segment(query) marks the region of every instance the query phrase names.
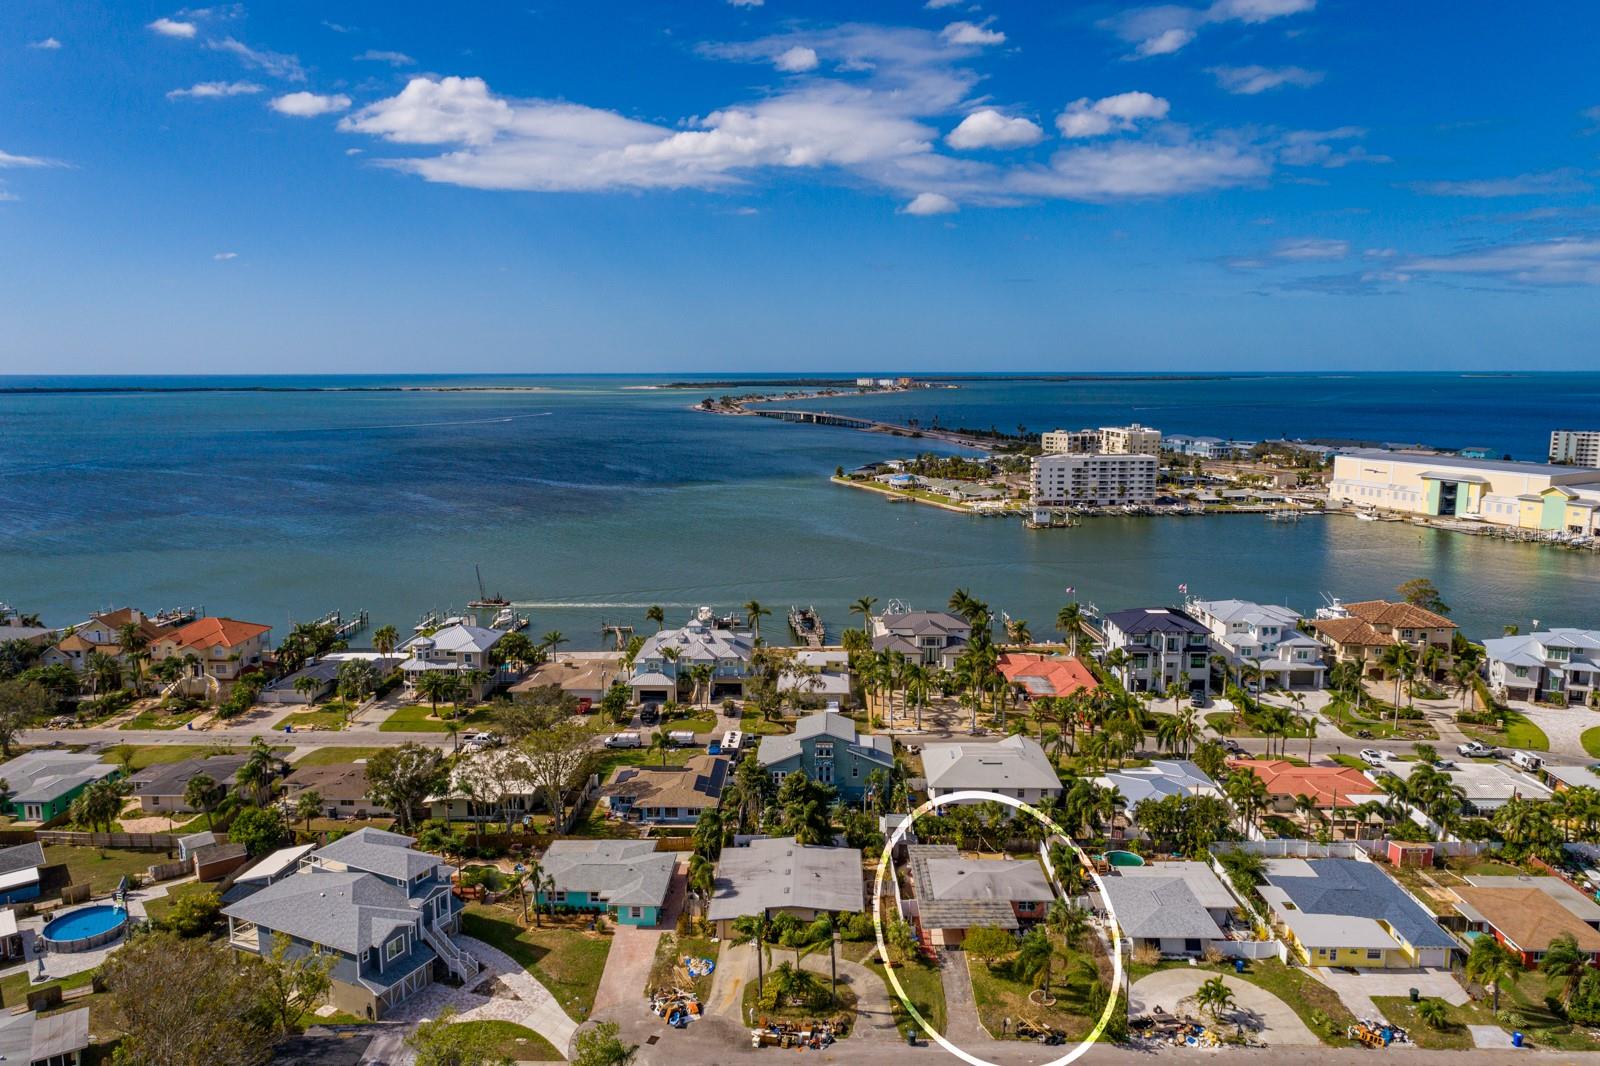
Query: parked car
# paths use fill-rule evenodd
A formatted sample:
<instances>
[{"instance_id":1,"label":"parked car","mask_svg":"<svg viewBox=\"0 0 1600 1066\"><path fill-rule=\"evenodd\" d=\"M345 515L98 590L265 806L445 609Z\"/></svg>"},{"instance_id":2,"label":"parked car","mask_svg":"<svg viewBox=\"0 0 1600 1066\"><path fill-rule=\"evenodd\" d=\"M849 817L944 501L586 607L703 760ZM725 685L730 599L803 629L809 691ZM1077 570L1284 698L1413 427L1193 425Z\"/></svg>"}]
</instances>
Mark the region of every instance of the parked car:
<instances>
[{"instance_id":1,"label":"parked car","mask_svg":"<svg viewBox=\"0 0 1600 1066\"><path fill-rule=\"evenodd\" d=\"M660 707L656 704L647 704L640 708L639 714L640 722L645 725L656 725L660 720Z\"/></svg>"},{"instance_id":2,"label":"parked car","mask_svg":"<svg viewBox=\"0 0 1600 1066\"><path fill-rule=\"evenodd\" d=\"M679 731L673 731L668 734L668 739L671 744L681 747L695 746L697 743L696 735L692 731L683 730Z\"/></svg>"},{"instance_id":3,"label":"parked car","mask_svg":"<svg viewBox=\"0 0 1600 1066\"><path fill-rule=\"evenodd\" d=\"M1497 748L1474 740L1457 746L1457 753L1463 757L1480 758L1498 758L1500 753Z\"/></svg>"},{"instance_id":4,"label":"parked car","mask_svg":"<svg viewBox=\"0 0 1600 1066\"><path fill-rule=\"evenodd\" d=\"M1544 760L1539 756L1527 751L1514 751L1509 758L1512 763L1525 771L1534 772L1540 769L1544 764Z\"/></svg>"},{"instance_id":5,"label":"parked car","mask_svg":"<svg viewBox=\"0 0 1600 1066\"><path fill-rule=\"evenodd\" d=\"M1221 745L1229 754L1236 755L1241 755L1245 754L1245 750L1239 742L1231 738L1222 738Z\"/></svg>"},{"instance_id":6,"label":"parked car","mask_svg":"<svg viewBox=\"0 0 1600 1066\"><path fill-rule=\"evenodd\" d=\"M579 697L577 701L576 713L583 715L592 713L594 700L590 697Z\"/></svg>"},{"instance_id":7,"label":"parked car","mask_svg":"<svg viewBox=\"0 0 1600 1066\"><path fill-rule=\"evenodd\" d=\"M1367 748L1362 750L1358 753L1358 757L1364 762L1373 767L1379 767L1383 765L1384 759L1383 753L1375 749Z\"/></svg>"},{"instance_id":8,"label":"parked car","mask_svg":"<svg viewBox=\"0 0 1600 1066\"><path fill-rule=\"evenodd\" d=\"M604 743L607 748L637 748L642 747L642 741L639 733L633 732L620 732L608 736Z\"/></svg>"},{"instance_id":9,"label":"parked car","mask_svg":"<svg viewBox=\"0 0 1600 1066\"><path fill-rule=\"evenodd\" d=\"M715 756L720 755L722 751L721 745L719 741L714 740L707 744L706 752L708 755Z\"/></svg>"},{"instance_id":10,"label":"parked car","mask_svg":"<svg viewBox=\"0 0 1600 1066\"><path fill-rule=\"evenodd\" d=\"M482 731L468 734L463 739L463 746L469 746L475 748L489 748L504 745L504 739L493 732Z\"/></svg>"}]
</instances>

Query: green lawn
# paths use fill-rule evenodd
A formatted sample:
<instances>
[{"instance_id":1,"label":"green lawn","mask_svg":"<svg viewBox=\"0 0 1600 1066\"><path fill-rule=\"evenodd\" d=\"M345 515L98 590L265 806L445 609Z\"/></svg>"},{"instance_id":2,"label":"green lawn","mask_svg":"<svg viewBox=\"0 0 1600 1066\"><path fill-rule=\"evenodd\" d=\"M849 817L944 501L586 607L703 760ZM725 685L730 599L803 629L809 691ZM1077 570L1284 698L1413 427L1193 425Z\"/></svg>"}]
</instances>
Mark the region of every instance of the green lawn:
<instances>
[{"instance_id":1,"label":"green lawn","mask_svg":"<svg viewBox=\"0 0 1600 1066\"><path fill-rule=\"evenodd\" d=\"M1333 990L1300 969L1288 967L1276 959L1249 962L1243 974L1235 974L1231 966L1217 969L1226 976L1245 980L1272 993L1289 1005L1314 1033L1325 1042L1337 1046L1348 1046L1349 1042L1343 1034L1355 1019ZM1318 1014L1329 1020L1338 1035L1331 1035L1327 1027L1319 1024Z\"/></svg>"},{"instance_id":2,"label":"green lawn","mask_svg":"<svg viewBox=\"0 0 1600 1066\"><path fill-rule=\"evenodd\" d=\"M1018 1038L1014 1028L1004 1037L1004 1019L1025 1019L1065 1032L1068 1040L1079 1040L1092 1029L1096 1020L1086 1002L1090 984L1073 974L1071 961L1057 963L1057 968L1052 976L1051 990L1057 999L1055 1006L1037 1006L1029 1000L1031 985L1012 974L1012 960L1001 961L992 966L963 953L972 982L974 998L981 1023L996 1039ZM1071 952L1072 959L1087 957L1075 952Z\"/></svg>"},{"instance_id":3,"label":"green lawn","mask_svg":"<svg viewBox=\"0 0 1600 1066\"><path fill-rule=\"evenodd\" d=\"M290 767L333 765L351 763L372 757L385 748L377 746L330 746L313 749L292 762Z\"/></svg>"},{"instance_id":4,"label":"green lawn","mask_svg":"<svg viewBox=\"0 0 1600 1066\"><path fill-rule=\"evenodd\" d=\"M432 716L433 710L430 703L403 705L378 726L381 732L431 732L442 733L447 731L445 723L442 719ZM492 711L485 706L469 711L455 719L465 730L488 726L492 718ZM439 709L441 714L449 714L452 709L451 705L442 703Z\"/></svg>"},{"instance_id":5,"label":"green lawn","mask_svg":"<svg viewBox=\"0 0 1600 1066\"><path fill-rule=\"evenodd\" d=\"M647 748L625 749L604 749L596 756L596 771L602 783L606 782L616 767L649 765L654 766L683 766L692 755L699 753L699 748L674 748L666 749L664 755L660 752L653 752Z\"/></svg>"},{"instance_id":6,"label":"green lawn","mask_svg":"<svg viewBox=\"0 0 1600 1066\"><path fill-rule=\"evenodd\" d=\"M348 715L354 708L341 701L335 700L312 708L286 716L275 724L274 729L289 726L295 729L313 729L333 731L341 730L344 726Z\"/></svg>"},{"instance_id":7,"label":"green lawn","mask_svg":"<svg viewBox=\"0 0 1600 1066\"><path fill-rule=\"evenodd\" d=\"M818 1001L808 1004L787 1002L782 1005L763 1004L758 994L758 983L753 979L745 985L742 994L741 1016L748 1018L753 1016L759 1024L765 1020L778 1020L804 1024L820 1018L846 1022L853 1034L857 997L847 980L841 980L834 989L837 999L829 1001L829 975L806 969L819 981L820 991ZM781 958L783 951L776 950L771 964L774 968L786 961L793 963L792 952L788 959ZM761 988L769 997L773 995L772 985L764 982Z\"/></svg>"},{"instance_id":8,"label":"green lawn","mask_svg":"<svg viewBox=\"0 0 1600 1066\"><path fill-rule=\"evenodd\" d=\"M203 756L230 749L221 745L180 744L136 745L121 744L107 748L103 754L106 762L119 763L125 752L131 753L133 770L138 771L154 765L167 764Z\"/></svg>"},{"instance_id":9,"label":"green lawn","mask_svg":"<svg viewBox=\"0 0 1600 1066\"><path fill-rule=\"evenodd\" d=\"M1461 725L1462 732L1470 737L1492 745L1532 751L1549 751L1549 739L1543 731L1519 712L1512 711L1508 713L1506 728L1502 731L1481 725Z\"/></svg>"},{"instance_id":10,"label":"green lawn","mask_svg":"<svg viewBox=\"0 0 1600 1066\"><path fill-rule=\"evenodd\" d=\"M164 921L175 904L181 899L188 896L216 895L217 890L215 885L196 882L186 882L171 886L166 896L153 898L146 902L145 907L148 917L153 921Z\"/></svg>"},{"instance_id":11,"label":"green lawn","mask_svg":"<svg viewBox=\"0 0 1600 1066\"><path fill-rule=\"evenodd\" d=\"M1407 997L1375 996L1372 1001L1387 1020L1406 1029L1411 1039L1418 1047L1429 1049L1461 1050L1475 1047L1472 1036L1461 1016L1464 1012L1447 1004L1448 1021L1442 1029L1431 1028L1418 1016L1416 1006ZM1471 1024L1481 1024L1475 1018Z\"/></svg>"},{"instance_id":12,"label":"green lawn","mask_svg":"<svg viewBox=\"0 0 1600 1066\"><path fill-rule=\"evenodd\" d=\"M542 927L521 927L517 909L471 903L464 914L464 934L485 941L516 960L540 980L572 1018L581 1023L589 1017L611 943L611 934L596 934L587 930L588 916L544 917Z\"/></svg>"},{"instance_id":13,"label":"green lawn","mask_svg":"<svg viewBox=\"0 0 1600 1066\"><path fill-rule=\"evenodd\" d=\"M493 1041L493 1055L512 1061L565 1061L566 1057L544 1038L532 1030L512 1022L496 1020L457 1022L456 1027L488 1038Z\"/></svg>"},{"instance_id":14,"label":"green lawn","mask_svg":"<svg viewBox=\"0 0 1600 1066\"><path fill-rule=\"evenodd\" d=\"M1500 1010L1521 1016L1518 1023L1510 1028L1522 1029L1534 1047L1572 1051L1600 1051L1600 1040L1593 1035L1594 1030L1572 1025L1554 1013L1546 1003L1546 983L1544 975L1537 971L1524 971L1517 975L1516 982L1502 991ZM1451 1007L1452 1017L1465 1024L1498 1024L1494 1019L1491 1000L1487 997L1458 1007Z\"/></svg>"},{"instance_id":15,"label":"green lawn","mask_svg":"<svg viewBox=\"0 0 1600 1066\"><path fill-rule=\"evenodd\" d=\"M675 932L666 932L660 939L645 990L678 988L685 987L685 973L681 968L682 957L709 958L715 962L719 957L720 941L691 936L679 937ZM704 1003L709 992L714 976L714 972L703 977L692 978L689 982Z\"/></svg>"},{"instance_id":16,"label":"green lawn","mask_svg":"<svg viewBox=\"0 0 1600 1066\"><path fill-rule=\"evenodd\" d=\"M695 709L694 713L663 722L662 726L670 732L687 730L699 734L714 730L722 720L716 709Z\"/></svg>"},{"instance_id":17,"label":"green lawn","mask_svg":"<svg viewBox=\"0 0 1600 1066\"><path fill-rule=\"evenodd\" d=\"M1241 722L1233 711L1217 711L1205 715L1205 722L1213 729L1227 736L1247 738L1264 738L1268 735L1247 715ZM1286 735L1289 740L1305 738L1305 729L1300 726L1292 726Z\"/></svg>"},{"instance_id":18,"label":"green lawn","mask_svg":"<svg viewBox=\"0 0 1600 1066\"><path fill-rule=\"evenodd\" d=\"M746 704L741 711L738 729L748 735L784 734L791 730L780 720L769 720L759 713L752 705Z\"/></svg>"},{"instance_id":19,"label":"green lawn","mask_svg":"<svg viewBox=\"0 0 1600 1066\"><path fill-rule=\"evenodd\" d=\"M43 848L46 865L67 864L72 885L90 882L92 895L99 897L111 893L122 876L145 875L150 865L167 861L164 852L148 851L137 851L65 845L50 845Z\"/></svg>"},{"instance_id":20,"label":"green lawn","mask_svg":"<svg viewBox=\"0 0 1600 1066\"><path fill-rule=\"evenodd\" d=\"M916 1010L941 1034L946 1030L946 1008L943 984L938 967L919 957L917 960L898 965L894 969L895 975ZM898 1026L903 1030L915 1024L887 980L882 962L877 959L875 941L847 942L842 946L842 957L859 962L874 972L883 980L890 997Z\"/></svg>"},{"instance_id":21,"label":"green lawn","mask_svg":"<svg viewBox=\"0 0 1600 1066\"><path fill-rule=\"evenodd\" d=\"M169 730L178 729L204 712L201 707L173 713L168 713L155 708L142 711L119 728L123 730Z\"/></svg>"},{"instance_id":22,"label":"green lawn","mask_svg":"<svg viewBox=\"0 0 1600 1066\"><path fill-rule=\"evenodd\" d=\"M65 992L91 983L95 970L91 969L67 976L57 981L35 986L30 983L29 971L25 968L0 979L0 1003L6 1009L25 1006L29 992L57 985ZM110 997L104 993L94 993L74 1000L45 1013L49 1015L89 1007L91 1032L103 1045L121 1036L113 1027L110 1015ZM85 1063L96 1062L93 1056L101 1045L97 1044L90 1047ZM102 1061L109 1064L111 1058L107 1056Z\"/></svg>"},{"instance_id":23,"label":"green lawn","mask_svg":"<svg viewBox=\"0 0 1600 1066\"><path fill-rule=\"evenodd\" d=\"M1600 759L1600 726L1596 726L1583 732L1580 739L1585 752L1592 758Z\"/></svg>"}]
</instances>

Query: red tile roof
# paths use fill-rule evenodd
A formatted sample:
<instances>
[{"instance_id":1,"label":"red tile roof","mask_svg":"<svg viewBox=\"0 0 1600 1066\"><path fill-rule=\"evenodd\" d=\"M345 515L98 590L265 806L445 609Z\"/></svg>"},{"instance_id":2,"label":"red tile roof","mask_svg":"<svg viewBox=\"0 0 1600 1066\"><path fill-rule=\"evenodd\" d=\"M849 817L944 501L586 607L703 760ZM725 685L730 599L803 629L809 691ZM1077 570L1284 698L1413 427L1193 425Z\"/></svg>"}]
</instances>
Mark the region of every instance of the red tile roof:
<instances>
[{"instance_id":1,"label":"red tile roof","mask_svg":"<svg viewBox=\"0 0 1600 1066\"><path fill-rule=\"evenodd\" d=\"M1031 695L1063 696L1079 690L1093 693L1099 686L1091 671L1080 660L1073 658L1049 658L1036 654L1007 652L1000 656L998 668L1010 682L1024 686Z\"/></svg>"},{"instance_id":2,"label":"red tile roof","mask_svg":"<svg viewBox=\"0 0 1600 1066\"><path fill-rule=\"evenodd\" d=\"M180 648L221 646L232 647L246 642L269 631L271 626L218 617L207 617L198 619L163 637L163 640L171 640Z\"/></svg>"},{"instance_id":3,"label":"red tile roof","mask_svg":"<svg viewBox=\"0 0 1600 1066\"><path fill-rule=\"evenodd\" d=\"M1410 603L1375 600L1346 604L1345 609L1352 616L1374 625L1386 625L1401 628L1456 628L1456 624L1441 615Z\"/></svg>"},{"instance_id":4,"label":"red tile roof","mask_svg":"<svg viewBox=\"0 0 1600 1066\"><path fill-rule=\"evenodd\" d=\"M1319 808L1356 806L1350 795L1373 795L1379 791L1374 783L1360 771L1345 766L1299 766L1285 760L1243 760L1229 760L1229 768L1251 772L1265 781L1269 795L1293 797L1308 794Z\"/></svg>"}]
</instances>

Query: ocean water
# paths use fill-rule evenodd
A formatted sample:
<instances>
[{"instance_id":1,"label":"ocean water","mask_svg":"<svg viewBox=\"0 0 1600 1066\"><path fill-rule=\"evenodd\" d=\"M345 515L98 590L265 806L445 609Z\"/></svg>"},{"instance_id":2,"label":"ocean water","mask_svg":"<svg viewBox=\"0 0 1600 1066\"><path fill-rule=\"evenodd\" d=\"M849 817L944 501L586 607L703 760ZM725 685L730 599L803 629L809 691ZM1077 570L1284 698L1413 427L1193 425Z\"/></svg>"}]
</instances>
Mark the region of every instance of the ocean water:
<instances>
[{"instance_id":1,"label":"ocean water","mask_svg":"<svg viewBox=\"0 0 1600 1066\"><path fill-rule=\"evenodd\" d=\"M1070 587L1103 610L1175 600L1180 582L1198 596L1246 596L1312 611L1326 594L1351 599L1389 594L1405 578L1431 576L1468 632L1492 636L1505 623L1600 624L1600 556L1332 517L1280 524L1253 517L1097 520L1067 531L1026 531L1015 521L955 515L829 484L831 470L903 453L907 442L846 430L708 415L691 409L704 392L650 388L680 376L657 377L130 379L0 379L0 599L64 625L105 607L193 605L278 626L337 608L408 628L423 611L460 605L476 594L475 563L492 590L527 605L536 634L559 628L576 647L599 646L603 621L642 624L645 606L661 603L676 618L702 603L729 610L754 597L773 608L776 633L790 603L815 604L836 632L857 596L937 606L959 585L1043 633ZM1593 422L1600 376L1311 375L1177 380L1132 376L1094 381L966 380L956 389L826 401L837 410L958 425L1043 428L1140 420L1168 431L1254 437L1284 434L1474 444L1537 459L1550 429ZM16 391L57 386L202 390L209 384L347 389L377 386L536 386L540 391Z\"/></svg>"}]
</instances>

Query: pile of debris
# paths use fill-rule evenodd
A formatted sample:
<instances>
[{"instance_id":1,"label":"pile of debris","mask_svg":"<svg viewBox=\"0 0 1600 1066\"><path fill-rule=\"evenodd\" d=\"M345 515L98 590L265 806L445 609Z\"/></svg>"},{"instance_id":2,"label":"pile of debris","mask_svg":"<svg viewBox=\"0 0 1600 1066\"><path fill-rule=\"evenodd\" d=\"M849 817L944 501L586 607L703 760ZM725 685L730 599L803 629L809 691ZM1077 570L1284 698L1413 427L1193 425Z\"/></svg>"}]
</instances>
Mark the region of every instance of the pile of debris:
<instances>
[{"instance_id":1,"label":"pile of debris","mask_svg":"<svg viewBox=\"0 0 1600 1066\"><path fill-rule=\"evenodd\" d=\"M681 961L682 966L690 978L700 978L710 976L715 968L714 960L700 957L684 956Z\"/></svg>"},{"instance_id":2,"label":"pile of debris","mask_svg":"<svg viewBox=\"0 0 1600 1066\"><path fill-rule=\"evenodd\" d=\"M649 997L649 1009L659 1017L665 1018L672 1027L681 1029L686 1027L691 1020L700 1018L702 1010L698 995L693 989L673 988L652 991Z\"/></svg>"},{"instance_id":3,"label":"pile of debris","mask_svg":"<svg viewBox=\"0 0 1600 1066\"><path fill-rule=\"evenodd\" d=\"M1360 1019L1347 1028L1347 1037L1371 1048L1384 1048L1396 1044L1407 1044L1411 1043L1408 1033L1403 1029L1381 1020L1369 1019Z\"/></svg>"},{"instance_id":4,"label":"pile of debris","mask_svg":"<svg viewBox=\"0 0 1600 1066\"><path fill-rule=\"evenodd\" d=\"M1025 1019L1017 1021L1015 1031L1019 1038L1036 1041L1042 1044L1054 1046L1063 1045L1066 1041L1066 1032L1035 1022Z\"/></svg>"},{"instance_id":5,"label":"pile of debris","mask_svg":"<svg viewBox=\"0 0 1600 1066\"><path fill-rule=\"evenodd\" d=\"M827 1020L814 1020L808 1023L790 1023L762 1018L758 1028L751 1029L752 1048L772 1047L819 1050L830 1046L837 1037L843 1035L843 1030L836 1022Z\"/></svg>"},{"instance_id":6,"label":"pile of debris","mask_svg":"<svg viewBox=\"0 0 1600 1066\"><path fill-rule=\"evenodd\" d=\"M1129 1021L1129 1028L1133 1033L1144 1040L1154 1043L1175 1046L1215 1048L1228 1041L1225 1033L1187 1016L1170 1015L1158 1008L1150 1015L1137 1017Z\"/></svg>"}]
</instances>

